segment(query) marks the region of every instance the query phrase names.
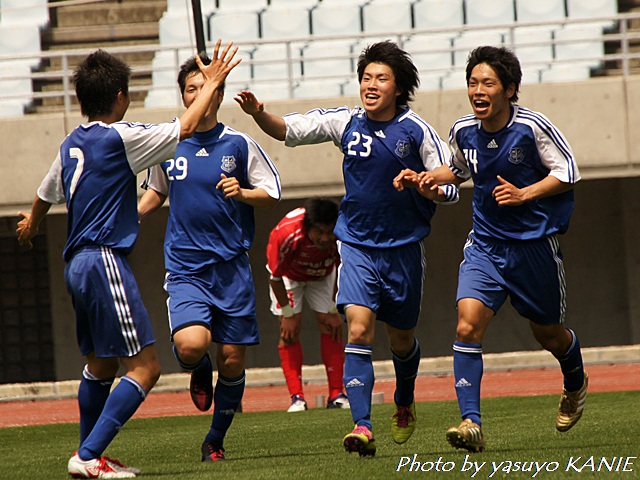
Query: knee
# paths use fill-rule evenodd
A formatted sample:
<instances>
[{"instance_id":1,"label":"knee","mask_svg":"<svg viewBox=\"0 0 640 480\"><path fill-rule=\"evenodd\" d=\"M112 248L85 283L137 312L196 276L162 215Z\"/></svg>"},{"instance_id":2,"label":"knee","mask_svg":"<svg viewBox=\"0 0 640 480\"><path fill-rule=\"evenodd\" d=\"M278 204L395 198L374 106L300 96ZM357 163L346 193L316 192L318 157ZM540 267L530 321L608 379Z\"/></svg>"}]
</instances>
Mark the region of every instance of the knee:
<instances>
[{"instance_id":1,"label":"knee","mask_svg":"<svg viewBox=\"0 0 640 480\"><path fill-rule=\"evenodd\" d=\"M359 345L371 345L373 342L372 334L370 329L361 324L354 325L349 325L349 334L348 339L349 343Z\"/></svg>"},{"instance_id":2,"label":"knee","mask_svg":"<svg viewBox=\"0 0 640 480\"><path fill-rule=\"evenodd\" d=\"M175 346L179 356L182 361L187 364L195 364L207 353L209 345L189 343L185 342L177 343L176 342Z\"/></svg>"},{"instance_id":3,"label":"knee","mask_svg":"<svg viewBox=\"0 0 640 480\"><path fill-rule=\"evenodd\" d=\"M462 321L459 321L456 330L456 337L457 341L467 343L482 343L482 336L474 324Z\"/></svg>"}]
</instances>

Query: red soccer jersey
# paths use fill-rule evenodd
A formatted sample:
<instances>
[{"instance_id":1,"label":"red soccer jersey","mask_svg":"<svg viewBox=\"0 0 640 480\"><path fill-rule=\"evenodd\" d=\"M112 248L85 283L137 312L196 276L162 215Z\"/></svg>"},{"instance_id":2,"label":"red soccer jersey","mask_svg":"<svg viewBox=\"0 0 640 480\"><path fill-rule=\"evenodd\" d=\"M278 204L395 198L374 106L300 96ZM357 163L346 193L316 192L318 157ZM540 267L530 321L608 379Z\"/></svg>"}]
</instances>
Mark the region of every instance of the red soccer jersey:
<instances>
[{"instance_id":1,"label":"red soccer jersey","mask_svg":"<svg viewBox=\"0 0 640 480\"><path fill-rule=\"evenodd\" d=\"M303 282L317 280L331 273L340 260L335 244L328 250L321 250L315 246L303 229L303 219L305 212L305 208L297 208L286 215L270 233L267 249L267 266L273 278L279 278L286 277L292 280Z\"/></svg>"}]
</instances>

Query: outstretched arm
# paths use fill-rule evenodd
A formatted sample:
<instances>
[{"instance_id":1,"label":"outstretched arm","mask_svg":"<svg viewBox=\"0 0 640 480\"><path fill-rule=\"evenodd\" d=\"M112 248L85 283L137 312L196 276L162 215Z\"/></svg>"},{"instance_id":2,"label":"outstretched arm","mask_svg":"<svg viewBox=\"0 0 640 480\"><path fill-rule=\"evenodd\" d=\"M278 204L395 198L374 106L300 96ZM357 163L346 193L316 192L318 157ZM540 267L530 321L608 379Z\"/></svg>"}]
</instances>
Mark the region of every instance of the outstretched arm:
<instances>
[{"instance_id":1,"label":"outstretched arm","mask_svg":"<svg viewBox=\"0 0 640 480\"><path fill-rule=\"evenodd\" d=\"M219 53L222 40L218 39L215 46L213 57L210 64L205 66L197 54L195 59L205 80L202 90L195 100L180 118L181 131L180 136L180 140L191 137L195 131L200 121L205 114L211 103L213 96L216 91L224 82L229 73L242 59L232 60L238 49L238 47L231 48L234 43L231 42Z\"/></svg>"},{"instance_id":2,"label":"outstretched arm","mask_svg":"<svg viewBox=\"0 0 640 480\"><path fill-rule=\"evenodd\" d=\"M18 223L16 232L18 237L18 241L21 246L27 246L31 249L33 245L31 241L34 236L38 233L39 225L48 212L52 204L48 203L36 196L32 205L32 209L31 213L27 213L21 211L17 213L21 219Z\"/></svg>"},{"instance_id":3,"label":"outstretched arm","mask_svg":"<svg viewBox=\"0 0 640 480\"><path fill-rule=\"evenodd\" d=\"M286 125L284 120L280 117L270 113L264 110L264 103L258 101L258 100L252 92L244 90L237 95L234 99L240 106L244 112L252 116L257 125L267 134L277 140L284 141L286 134Z\"/></svg>"}]
</instances>

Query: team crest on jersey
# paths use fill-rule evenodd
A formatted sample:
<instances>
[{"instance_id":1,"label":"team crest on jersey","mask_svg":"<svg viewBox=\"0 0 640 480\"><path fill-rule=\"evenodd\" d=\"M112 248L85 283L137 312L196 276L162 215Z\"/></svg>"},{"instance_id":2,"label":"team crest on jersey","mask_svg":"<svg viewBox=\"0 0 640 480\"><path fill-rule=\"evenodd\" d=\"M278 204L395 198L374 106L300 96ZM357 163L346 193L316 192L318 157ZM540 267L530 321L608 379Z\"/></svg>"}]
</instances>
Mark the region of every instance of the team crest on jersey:
<instances>
[{"instance_id":1,"label":"team crest on jersey","mask_svg":"<svg viewBox=\"0 0 640 480\"><path fill-rule=\"evenodd\" d=\"M234 156L224 156L222 157L221 168L222 170L228 173L230 173L235 170L237 166L236 161Z\"/></svg>"},{"instance_id":2,"label":"team crest on jersey","mask_svg":"<svg viewBox=\"0 0 640 480\"><path fill-rule=\"evenodd\" d=\"M508 158L510 162L516 165L520 164L523 161L524 157L524 153L521 147L515 147L510 149Z\"/></svg>"},{"instance_id":3,"label":"team crest on jersey","mask_svg":"<svg viewBox=\"0 0 640 480\"><path fill-rule=\"evenodd\" d=\"M410 152L410 148L409 143L407 140L398 140L397 144L396 145L395 154L399 156L400 158L404 158L408 156Z\"/></svg>"}]
</instances>

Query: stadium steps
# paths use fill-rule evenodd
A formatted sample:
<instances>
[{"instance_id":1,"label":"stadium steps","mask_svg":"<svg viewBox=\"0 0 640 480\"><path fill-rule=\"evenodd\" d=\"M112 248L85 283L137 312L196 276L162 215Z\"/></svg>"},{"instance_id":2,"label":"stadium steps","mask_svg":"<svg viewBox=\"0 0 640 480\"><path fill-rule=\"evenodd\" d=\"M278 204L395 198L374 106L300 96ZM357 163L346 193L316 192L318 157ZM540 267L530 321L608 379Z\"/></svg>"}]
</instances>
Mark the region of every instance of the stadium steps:
<instances>
[{"instance_id":1,"label":"stadium steps","mask_svg":"<svg viewBox=\"0 0 640 480\"><path fill-rule=\"evenodd\" d=\"M622 61L610 61L605 64L604 68L600 70L600 75L609 76L619 76L623 74ZM635 13L640 12L640 0L618 0L618 9L619 13ZM640 59L630 59L630 75L636 75L640 74ZM631 53L640 53L640 40L630 40L629 49ZM640 20L635 20L630 22L628 30L632 33L640 33ZM605 54L612 54L621 53L618 43L613 46L605 44ZM620 33L617 29L611 33Z\"/></svg>"},{"instance_id":2,"label":"stadium steps","mask_svg":"<svg viewBox=\"0 0 640 480\"><path fill-rule=\"evenodd\" d=\"M51 2L51 27L42 32L42 51L51 51L88 48L93 49L102 48L108 51L116 46L155 45L159 44L158 22L167 8L167 0L114 0L99 3L71 5L55 8L55 2ZM135 52L135 53L117 55L130 65L133 70L131 86L151 84L151 63L153 59L153 52ZM38 113L58 112L64 108L63 97L41 98L32 110ZM34 90L44 92L63 91L62 80L34 81ZM61 60L56 58L43 65L40 70L53 72L61 70ZM143 106L146 91L131 92L132 106ZM80 55L69 59L69 63L72 67L84 56ZM72 107L78 109L76 99L72 98Z\"/></svg>"}]
</instances>

